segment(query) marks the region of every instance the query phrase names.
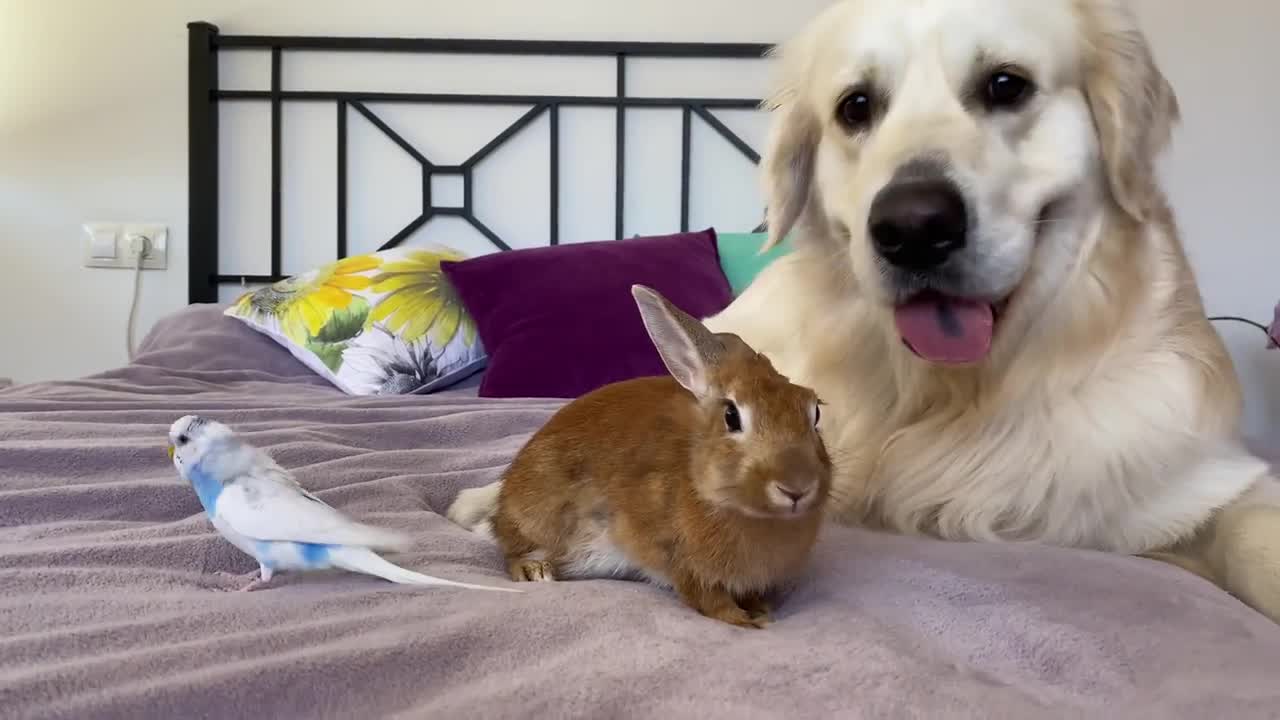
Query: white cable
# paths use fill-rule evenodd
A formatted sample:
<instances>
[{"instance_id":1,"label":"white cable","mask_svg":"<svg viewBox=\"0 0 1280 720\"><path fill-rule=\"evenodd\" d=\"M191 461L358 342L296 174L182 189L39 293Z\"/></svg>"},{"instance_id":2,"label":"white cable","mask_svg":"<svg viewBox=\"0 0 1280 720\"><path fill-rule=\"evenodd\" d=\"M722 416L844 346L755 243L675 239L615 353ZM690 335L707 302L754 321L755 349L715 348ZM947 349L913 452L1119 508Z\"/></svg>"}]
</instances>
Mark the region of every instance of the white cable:
<instances>
[{"instance_id":1,"label":"white cable","mask_svg":"<svg viewBox=\"0 0 1280 720\"><path fill-rule=\"evenodd\" d=\"M140 295L140 287L144 258L149 253L150 239L144 236L134 236L131 240L130 249L135 255L135 268L132 297L128 319L126 341L129 361L133 360L135 356L135 335L136 317Z\"/></svg>"}]
</instances>

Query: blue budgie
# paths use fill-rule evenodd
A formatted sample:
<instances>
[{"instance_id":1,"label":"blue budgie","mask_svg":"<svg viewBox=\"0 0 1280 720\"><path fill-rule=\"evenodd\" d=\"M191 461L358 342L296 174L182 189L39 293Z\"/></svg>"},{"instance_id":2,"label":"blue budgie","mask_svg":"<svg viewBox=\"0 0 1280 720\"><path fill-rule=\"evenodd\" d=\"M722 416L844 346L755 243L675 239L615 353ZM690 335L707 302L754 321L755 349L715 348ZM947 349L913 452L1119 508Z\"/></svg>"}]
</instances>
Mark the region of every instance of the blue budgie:
<instances>
[{"instance_id":1,"label":"blue budgie","mask_svg":"<svg viewBox=\"0 0 1280 720\"><path fill-rule=\"evenodd\" d=\"M275 571L340 569L377 576L395 583L429 586L448 586L515 593L519 590L454 582L404 569L380 557L374 550L405 547L406 540L397 533L356 522L308 492L263 451L238 439L227 425L190 414L176 421L169 430L169 453L179 474L193 486L207 515L218 532L240 550L255 558L260 566L260 576L240 590L254 590L270 582Z\"/></svg>"}]
</instances>

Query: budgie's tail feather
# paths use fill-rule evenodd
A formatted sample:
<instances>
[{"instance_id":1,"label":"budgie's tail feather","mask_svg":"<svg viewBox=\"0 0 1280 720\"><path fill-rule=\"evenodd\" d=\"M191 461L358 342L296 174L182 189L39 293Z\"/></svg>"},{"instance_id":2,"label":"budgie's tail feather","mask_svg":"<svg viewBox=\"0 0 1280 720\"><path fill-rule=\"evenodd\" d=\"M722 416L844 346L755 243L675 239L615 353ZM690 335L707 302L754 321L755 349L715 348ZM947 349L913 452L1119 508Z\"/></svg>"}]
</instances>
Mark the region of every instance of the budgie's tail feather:
<instances>
[{"instance_id":1,"label":"budgie's tail feather","mask_svg":"<svg viewBox=\"0 0 1280 720\"><path fill-rule=\"evenodd\" d=\"M360 545L379 550L394 551L402 551L407 550L413 545L412 537L399 532L360 523L352 523L351 529L357 537L342 542L354 545Z\"/></svg>"},{"instance_id":2,"label":"budgie's tail feather","mask_svg":"<svg viewBox=\"0 0 1280 720\"><path fill-rule=\"evenodd\" d=\"M471 589L518 593L523 591L517 589L493 587L452 581L412 571L398 566L386 560L367 548L346 546L330 549L329 557L334 566L349 571L372 575L395 583L426 586L450 586Z\"/></svg>"}]
</instances>

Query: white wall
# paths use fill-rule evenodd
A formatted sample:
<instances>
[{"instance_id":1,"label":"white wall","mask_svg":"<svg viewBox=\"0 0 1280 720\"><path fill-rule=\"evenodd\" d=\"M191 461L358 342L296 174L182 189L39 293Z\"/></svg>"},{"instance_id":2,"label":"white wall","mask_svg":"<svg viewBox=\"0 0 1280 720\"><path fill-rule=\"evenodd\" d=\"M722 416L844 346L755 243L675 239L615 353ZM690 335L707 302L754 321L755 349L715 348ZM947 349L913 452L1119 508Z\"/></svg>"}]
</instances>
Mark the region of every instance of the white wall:
<instances>
[{"instance_id":1,"label":"white wall","mask_svg":"<svg viewBox=\"0 0 1280 720\"><path fill-rule=\"evenodd\" d=\"M1184 118L1162 172L1210 315L1242 315L1268 324L1280 295L1280 226L1274 214L1280 192L1280 96L1271 91L1266 77L1280 67L1280 4L1267 0L1138 0L1137 4L1159 60L1178 93ZM1264 351L1265 339L1260 332L1233 322L1217 326L1228 343L1246 391L1246 429L1252 434L1277 439L1280 434L1280 351Z\"/></svg>"},{"instance_id":2,"label":"white wall","mask_svg":"<svg viewBox=\"0 0 1280 720\"><path fill-rule=\"evenodd\" d=\"M81 269L78 226L86 220L146 220L170 226L169 270L144 273L140 334L158 317L183 305L186 297L186 21L210 20L227 33L384 35L609 40L772 41L792 31L824 4L824 0L761 3L746 13L738 0L649 0L633 3L577 0L361 0L0 0L0 262L8 271L0 285L0 376L22 381L74 377L121 364L125 359L124 332L131 282L128 271Z\"/></svg>"},{"instance_id":3,"label":"white wall","mask_svg":"<svg viewBox=\"0 0 1280 720\"><path fill-rule=\"evenodd\" d=\"M791 33L828 0L447 0L0 0L0 305L0 375L23 381L80 376L122 363L130 280L128 272L80 268L78 226L85 220L142 220L166 223L171 231L169 270L144 275L142 328L184 303L186 294L186 21L209 20L229 33L390 35L566 39L608 39L772 42ZM1260 0L1135 0L1160 58L1181 96L1186 119L1165 174L1211 314L1239 314L1266 321L1280 293L1280 281L1270 274L1280 263L1271 210L1275 202L1274 168L1280 167L1280 97L1253 75L1280 67L1280 6ZM1222 327L1249 393L1248 425L1259 433L1280 425L1280 353L1264 353L1261 336L1248 328Z\"/></svg>"}]
</instances>

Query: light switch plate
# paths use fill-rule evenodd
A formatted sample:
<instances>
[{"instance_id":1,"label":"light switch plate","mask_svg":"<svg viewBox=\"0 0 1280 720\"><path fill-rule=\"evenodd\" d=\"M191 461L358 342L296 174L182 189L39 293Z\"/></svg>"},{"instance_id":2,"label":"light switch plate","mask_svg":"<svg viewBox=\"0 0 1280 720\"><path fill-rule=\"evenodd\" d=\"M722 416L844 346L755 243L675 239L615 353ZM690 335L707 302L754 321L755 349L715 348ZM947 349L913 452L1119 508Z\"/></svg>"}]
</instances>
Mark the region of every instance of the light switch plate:
<instances>
[{"instance_id":1,"label":"light switch plate","mask_svg":"<svg viewBox=\"0 0 1280 720\"><path fill-rule=\"evenodd\" d=\"M136 261L132 249L133 237L141 235L150 239L150 250L143 260L143 269L165 269L167 265L167 228L163 225L147 223L127 223L94 222L84 224L82 244L83 263L85 267L98 268L136 268ZM99 257L108 253L100 247L104 238L113 238L115 248L114 257Z\"/></svg>"},{"instance_id":2,"label":"light switch plate","mask_svg":"<svg viewBox=\"0 0 1280 720\"><path fill-rule=\"evenodd\" d=\"M118 255L118 244L119 226L106 223L86 223L83 227L82 247L85 266L93 267L115 267Z\"/></svg>"}]
</instances>

